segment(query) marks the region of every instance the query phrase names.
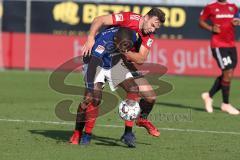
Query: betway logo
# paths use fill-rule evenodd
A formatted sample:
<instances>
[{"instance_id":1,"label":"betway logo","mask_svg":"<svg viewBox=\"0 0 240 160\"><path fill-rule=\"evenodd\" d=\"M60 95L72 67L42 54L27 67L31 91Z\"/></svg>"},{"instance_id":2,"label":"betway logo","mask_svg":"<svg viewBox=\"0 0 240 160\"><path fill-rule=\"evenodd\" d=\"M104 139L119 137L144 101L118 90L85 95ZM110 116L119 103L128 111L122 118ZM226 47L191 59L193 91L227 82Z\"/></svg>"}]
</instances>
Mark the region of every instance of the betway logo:
<instances>
[{"instance_id":1,"label":"betway logo","mask_svg":"<svg viewBox=\"0 0 240 160\"><path fill-rule=\"evenodd\" d=\"M217 13L216 18L233 18L235 16L232 14L218 14Z\"/></svg>"}]
</instances>

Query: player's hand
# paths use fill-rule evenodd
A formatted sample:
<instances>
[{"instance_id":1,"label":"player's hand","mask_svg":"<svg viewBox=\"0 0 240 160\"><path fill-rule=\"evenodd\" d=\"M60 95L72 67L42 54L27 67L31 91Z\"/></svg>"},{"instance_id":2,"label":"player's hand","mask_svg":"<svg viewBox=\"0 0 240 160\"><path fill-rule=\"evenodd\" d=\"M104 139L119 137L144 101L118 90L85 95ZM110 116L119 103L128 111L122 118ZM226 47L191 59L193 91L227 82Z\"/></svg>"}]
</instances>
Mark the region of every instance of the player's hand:
<instances>
[{"instance_id":1,"label":"player's hand","mask_svg":"<svg viewBox=\"0 0 240 160\"><path fill-rule=\"evenodd\" d=\"M232 22L233 25L235 26L239 26L240 24L240 19L234 19Z\"/></svg>"},{"instance_id":2,"label":"player's hand","mask_svg":"<svg viewBox=\"0 0 240 160\"><path fill-rule=\"evenodd\" d=\"M221 32L220 27L219 25L215 24L212 26L212 31L213 33L217 33L217 34Z\"/></svg>"},{"instance_id":3,"label":"player's hand","mask_svg":"<svg viewBox=\"0 0 240 160\"><path fill-rule=\"evenodd\" d=\"M91 54L92 48L95 42L95 41L94 37L90 36L88 36L88 38L84 45L82 49L83 56L86 57L84 56L89 56Z\"/></svg>"}]
</instances>

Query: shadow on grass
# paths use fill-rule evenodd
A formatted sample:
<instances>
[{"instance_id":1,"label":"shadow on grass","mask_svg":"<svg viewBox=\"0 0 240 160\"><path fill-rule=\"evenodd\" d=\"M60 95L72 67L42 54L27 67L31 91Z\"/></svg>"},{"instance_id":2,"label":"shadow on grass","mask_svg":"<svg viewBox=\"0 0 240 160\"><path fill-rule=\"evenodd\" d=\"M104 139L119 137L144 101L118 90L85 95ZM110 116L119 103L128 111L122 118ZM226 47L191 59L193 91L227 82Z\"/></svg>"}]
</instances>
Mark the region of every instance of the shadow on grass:
<instances>
[{"instance_id":1,"label":"shadow on grass","mask_svg":"<svg viewBox=\"0 0 240 160\"><path fill-rule=\"evenodd\" d=\"M56 130L29 130L30 133L33 134L39 135L56 140L58 144L59 143L68 143L71 136L73 132L72 131ZM92 138L94 141L94 144L98 145L107 146L114 146L127 147L127 146L123 144L120 140L120 138L116 138L106 137L102 136L92 135ZM136 144L150 145L152 144L141 142L136 141ZM93 145L93 142L91 142L92 143Z\"/></svg>"},{"instance_id":2,"label":"shadow on grass","mask_svg":"<svg viewBox=\"0 0 240 160\"><path fill-rule=\"evenodd\" d=\"M161 105L163 105L169 107L179 108L182 109L180 108L185 109L189 109L197 111L206 112L205 108L204 107L203 105L201 108L194 106L187 105L183 104L172 103L168 102L156 102L156 104ZM216 106L213 106L213 109L216 110L220 111L220 108Z\"/></svg>"}]
</instances>

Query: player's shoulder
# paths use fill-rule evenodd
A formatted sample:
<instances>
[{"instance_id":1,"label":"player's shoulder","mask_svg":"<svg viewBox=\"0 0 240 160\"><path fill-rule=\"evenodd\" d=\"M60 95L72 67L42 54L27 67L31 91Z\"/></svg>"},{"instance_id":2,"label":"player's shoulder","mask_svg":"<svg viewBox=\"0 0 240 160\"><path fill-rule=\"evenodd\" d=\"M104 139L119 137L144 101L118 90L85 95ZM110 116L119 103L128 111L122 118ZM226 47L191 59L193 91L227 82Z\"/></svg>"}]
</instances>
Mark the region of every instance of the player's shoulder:
<instances>
[{"instance_id":1,"label":"player's shoulder","mask_svg":"<svg viewBox=\"0 0 240 160\"><path fill-rule=\"evenodd\" d=\"M231 12L233 11L237 12L238 10L238 6L234 3L230 1L228 1L226 2L228 7Z\"/></svg>"},{"instance_id":2,"label":"player's shoulder","mask_svg":"<svg viewBox=\"0 0 240 160\"><path fill-rule=\"evenodd\" d=\"M230 1L227 1L227 4L232 7L237 8L238 8L236 4Z\"/></svg>"},{"instance_id":3,"label":"player's shoulder","mask_svg":"<svg viewBox=\"0 0 240 160\"><path fill-rule=\"evenodd\" d=\"M219 7L219 5L222 5L218 3L217 0L215 0L210 2L205 6L208 7ZM227 5L234 6L238 7L236 5L236 4L230 1L226 1Z\"/></svg>"},{"instance_id":4,"label":"player's shoulder","mask_svg":"<svg viewBox=\"0 0 240 160\"><path fill-rule=\"evenodd\" d=\"M212 1L208 3L207 3L206 7L213 8L211 7L216 7L218 4L216 0Z\"/></svg>"},{"instance_id":5,"label":"player's shoulder","mask_svg":"<svg viewBox=\"0 0 240 160\"><path fill-rule=\"evenodd\" d=\"M132 15L137 15L141 16L142 15L132 12L120 12L120 13Z\"/></svg>"},{"instance_id":6,"label":"player's shoulder","mask_svg":"<svg viewBox=\"0 0 240 160\"><path fill-rule=\"evenodd\" d=\"M141 17L141 15L133 12L129 12L129 15L139 17Z\"/></svg>"},{"instance_id":7,"label":"player's shoulder","mask_svg":"<svg viewBox=\"0 0 240 160\"><path fill-rule=\"evenodd\" d=\"M104 36L108 36L112 34L117 32L119 29L119 27L113 26L110 27L105 29L106 30L101 31L99 35L103 37ZM98 35L98 37L99 37L99 36Z\"/></svg>"},{"instance_id":8,"label":"player's shoulder","mask_svg":"<svg viewBox=\"0 0 240 160\"><path fill-rule=\"evenodd\" d=\"M128 16L130 20L135 20L139 21L142 16L139 14L132 12L121 12L126 16Z\"/></svg>"}]
</instances>

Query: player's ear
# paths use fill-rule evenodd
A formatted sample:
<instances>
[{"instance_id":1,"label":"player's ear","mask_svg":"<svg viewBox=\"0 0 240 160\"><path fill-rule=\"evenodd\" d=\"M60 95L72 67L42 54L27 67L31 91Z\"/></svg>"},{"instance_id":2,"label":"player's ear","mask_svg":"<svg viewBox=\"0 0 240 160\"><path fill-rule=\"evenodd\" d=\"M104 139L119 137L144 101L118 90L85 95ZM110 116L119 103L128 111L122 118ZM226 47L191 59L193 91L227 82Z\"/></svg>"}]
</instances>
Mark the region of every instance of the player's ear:
<instances>
[{"instance_id":1,"label":"player's ear","mask_svg":"<svg viewBox=\"0 0 240 160\"><path fill-rule=\"evenodd\" d=\"M116 46L118 42L118 39L115 35L113 39L113 40L115 44Z\"/></svg>"},{"instance_id":2,"label":"player's ear","mask_svg":"<svg viewBox=\"0 0 240 160\"><path fill-rule=\"evenodd\" d=\"M149 20L150 19L149 15L146 14L144 17L145 21Z\"/></svg>"}]
</instances>

